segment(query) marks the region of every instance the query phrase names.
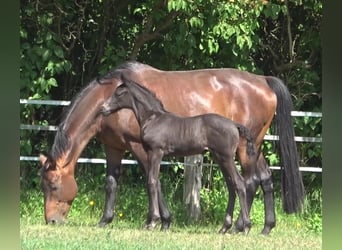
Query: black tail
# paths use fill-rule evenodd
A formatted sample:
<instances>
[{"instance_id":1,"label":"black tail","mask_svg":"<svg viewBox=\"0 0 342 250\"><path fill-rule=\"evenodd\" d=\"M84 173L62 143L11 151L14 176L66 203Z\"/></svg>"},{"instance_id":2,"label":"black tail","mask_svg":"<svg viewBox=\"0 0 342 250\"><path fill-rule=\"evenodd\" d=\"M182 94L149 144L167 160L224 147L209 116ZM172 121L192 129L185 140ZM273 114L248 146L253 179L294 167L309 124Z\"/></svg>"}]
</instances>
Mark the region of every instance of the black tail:
<instances>
[{"instance_id":1,"label":"black tail","mask_svg":"<svg viewBox=\"0 0 342 250\"><path fill-rule=\"evenodd\" d=\"M240 136L244 137L247 141L247 154L248 156L252 156L256 154L254 140L250 130L246 127L240 124L236 123L236 126L239 132Z\"/></svg>"},{"instance_id":2,"label":"black tail","mask_svg":"<svg viewBox=\"0 0 342 250\"><path fill-rule=\"evenodd\" d=\"M301 212L304 198L304 188L300 171L299 170L299 161L297 149L294 137L294 132L291 114L292 108L293 109L291 95L287 88L281 80L275 77L266 77L269 86L275 93L277 97L277 105L275 119L274 118L276 132L279 136L278 146L280 151L280 157L282 189L283 208L286 213L292 213Z\"/></svg>"}]
</instances>

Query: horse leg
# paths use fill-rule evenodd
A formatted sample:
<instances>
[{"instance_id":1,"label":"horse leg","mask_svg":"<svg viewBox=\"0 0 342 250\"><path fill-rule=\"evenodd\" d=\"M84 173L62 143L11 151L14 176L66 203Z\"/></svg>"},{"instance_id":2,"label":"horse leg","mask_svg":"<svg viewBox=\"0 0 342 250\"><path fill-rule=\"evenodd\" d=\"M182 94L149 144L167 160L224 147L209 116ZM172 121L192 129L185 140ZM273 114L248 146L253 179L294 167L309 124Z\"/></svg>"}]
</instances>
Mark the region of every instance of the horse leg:
<instances>
[{"instance_id":1,"label":"horse leg","mask_svg":"<svg viewBox=\"0 0 342 250\"><path fill-rule=\"evenodd\" d=\"M149 161L147 181L148 185L149 205L149 211L148 216L145 227L147 229L154 229L157 223L157 222L160 218L159 206L158 197L158 189L160 189L159 175L160 165L161 160L163 155L161 151L157 150L154 151L150 150L152 151L148 151L148 157Z\"/></svg>"},{"instance_id":2,"label":"horse leg","mask_svg":"<svg viewBox=\"0 0 342 250\"><path fill-rule=\"evenodd\" d=\"M172 217L170 212L163 197L163 195L161 191L161 186L159 178L157 183L158 191L157 189L158 195L158 199L159 211L161 218L162 225L161 226L161 230L164 231L168 229L169 229ZM132 143L131 146L133 155L134 155L142 166L145 174L147 177L148 171L148 163L147 154L145 150L143 148L140 143Z\"/></svg>"},{"instance_id":3,"label":"horse leg","mask_svg":"<svg viewBox=\"0 0 342 250\"><path fill-rule=\"evenodd\" d=\"M120 176L121 168L121 162L123 151L118 150L107 147L105 147L106 156L107 164L106 174L105 195L105 203L102 217L99 223L99 226L102 227L112 222L114 215L114 211L113 213L115 203L115 199L116 189L118 184L118 180Z\"/></svg>"},{"instance_id":4,"label":"horse leg","mask_svg":"<svg viewBox=\"0 0 342 250\"><path fill-rule=\"evenodd\" d=\"M274 198L273 187L272 174L266 162L262 153L258 157L257 163L256 174L253 181L246 182L247 192L247 202L250 210L255 194L257 188L260 183L264 196L264 210L265 218L264 227L261 233L265 235L269 234L272 228L275 227L276 222L275 219L275 215ZM235 225L236 231L243 231L243 222L241 216L241 211Z\"/></svg>"},{"instance_id":5,"label":"horse leg","mask_svg":"<svg viewBox=\"0 0 342 250\"><path fill-rule=\"evenodd\" d=\"M276 223L275 215L274 194L273 186L272 173L264 158L264 157L261 153L258 160L258 171L261 181L261 185L264 195L264 208L265 218L264 227L261 233L265 235L267 235L270 233L271 229L275 227Z\"/></svg>"}]
</instances>

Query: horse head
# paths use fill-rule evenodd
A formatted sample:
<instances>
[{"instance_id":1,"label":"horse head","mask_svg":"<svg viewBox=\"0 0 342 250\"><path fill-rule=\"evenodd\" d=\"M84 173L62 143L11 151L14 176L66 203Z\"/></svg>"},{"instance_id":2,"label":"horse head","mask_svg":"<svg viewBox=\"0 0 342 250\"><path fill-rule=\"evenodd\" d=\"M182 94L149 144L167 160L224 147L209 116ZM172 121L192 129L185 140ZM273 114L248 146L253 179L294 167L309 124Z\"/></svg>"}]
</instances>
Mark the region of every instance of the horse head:
<instances>
[{"instance_id":1,"label":"horse head","mask_svg":"<svg viewBox=\"0 0 342 250\"><path fill-rule=\"evenodd\" d=\"M44 195L44 210L46 223L59 223L65 220L71 207L73 201L77 194L78 188L74 176L77 160L90 139L94 137L102 128L102 121L101 108L103 104L110 96L121 82L117 76L112 79L98 79L94 80L75 97L66 112L58 128L50 154L40 153L41 175L41 184Z\"/></svg>"},{"instance_id":2,"label":"horse head","mask_svg":"<svg viewBox=\"0 0 342 250\"><path fill-rule=\"evenodd\" d=\"M72 203L77 194L78 189L73 173L70 172L68 167L64 166L60 166L50 155L43 153L39 155L41 166L41 184L44 195L44 205L45 220L47 224L50 223L54 224L57 223L63 223L70 209Z\"/></svg>"}]
</instances>

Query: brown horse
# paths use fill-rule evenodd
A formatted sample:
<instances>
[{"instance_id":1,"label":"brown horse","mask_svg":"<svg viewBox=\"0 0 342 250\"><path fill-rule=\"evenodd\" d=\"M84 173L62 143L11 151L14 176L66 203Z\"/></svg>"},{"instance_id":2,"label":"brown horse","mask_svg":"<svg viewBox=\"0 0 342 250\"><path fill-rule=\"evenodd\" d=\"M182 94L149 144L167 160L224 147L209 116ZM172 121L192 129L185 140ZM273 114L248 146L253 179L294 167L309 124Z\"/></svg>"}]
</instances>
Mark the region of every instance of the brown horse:
<instances>
[{"instance_id":1,"label":"brown horse","mask_svg":"<svg viewBox=\"0 0 342 250\"><path fill-rule=\"evenodd\" d=\"M279 132L279 145L282 170L282 189L283 207L286 213L297 212L301 210L304 194L304 189L298 164L298 159L291 116L292 104L291 96L285 85L278 78L253 74L235 69L208 69L188 71L162 71L147 65L136 62L127 62L105 75L90 82L73 101L58 129L52 149L49 155L40 155L41 163L43 167L42 176L42 186L44 194L44 209L46 222L59 222L65 219L69 211L71 204L77 193L77 185L74 178L74 173L76 162L82 151L92 137L96 136L104 143L107 161L106 194L104 212L99 224L103 226L111 222L114 216L113 211L115 200L115 192L120 174L121 162L125 150L131 151L147 172L147 155L141 143L139 126L134 115L131 110L123 109L106 117L101 116L102 105L114 92L117 86L121 84L120 75L122 71L132 80L141 84L152 91L163 103L167 110L181 116L193 116L208 113L216 113L239 123L250 129L255 140L258 157L256 170L249 162L246 153L246 143L240 142L238 149L239 160L244 170L243 174L244 178L254 180L247 183L246 190L248 209L250 209L257 188L260 183L264 194L265 221L262 233L267 235L275 225L275 216L273 186L271 172L261 152L261 146L265 134L275 116L275 124ZM158 192L158 201L163 228L168 227L171 217L159 187ZM243 231L243 222L240 215L235 225L237 230ZM251 173L255 173L251 178Z\"/></svg>"}]
</instances>

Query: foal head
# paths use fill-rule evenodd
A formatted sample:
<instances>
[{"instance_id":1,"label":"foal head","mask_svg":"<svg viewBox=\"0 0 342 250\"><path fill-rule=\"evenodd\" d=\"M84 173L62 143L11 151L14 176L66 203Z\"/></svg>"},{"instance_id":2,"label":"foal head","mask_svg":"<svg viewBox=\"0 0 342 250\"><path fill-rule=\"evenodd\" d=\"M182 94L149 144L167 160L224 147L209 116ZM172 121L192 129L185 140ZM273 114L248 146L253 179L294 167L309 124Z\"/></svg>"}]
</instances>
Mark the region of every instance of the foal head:
<instances>
[{"instance_id":1,"label":"foal head","mask_svg":"<svg viewBox=\"0 0 342 250\"><path fill-rule=\"evenodd\" d=\"M122 108L132 108L133 104L133 98L130 92L127 87L126 83L125 82L118 86L117 88L113 95L103 104L102 109L102 114L106 115L106 116L113 112L114 112Z\"/></svg>"},{"instance_id":2,"label":"foal head","mask_svg":"<svg viewBox=\"0 0 342 250\"><path fill-rule=\"evenodd\" d=\"M136 112L138 110L147 112L151 112L164 113L166 112L162 103L155 95L155 94L146 88L135 82L126 78L123 74L121 77L122 85L118 86L113 95L102 105L102 114L107 115L118 110L122 108L129 108Z\"/></svg>"}]
</instances>

